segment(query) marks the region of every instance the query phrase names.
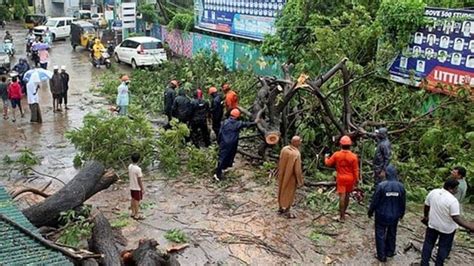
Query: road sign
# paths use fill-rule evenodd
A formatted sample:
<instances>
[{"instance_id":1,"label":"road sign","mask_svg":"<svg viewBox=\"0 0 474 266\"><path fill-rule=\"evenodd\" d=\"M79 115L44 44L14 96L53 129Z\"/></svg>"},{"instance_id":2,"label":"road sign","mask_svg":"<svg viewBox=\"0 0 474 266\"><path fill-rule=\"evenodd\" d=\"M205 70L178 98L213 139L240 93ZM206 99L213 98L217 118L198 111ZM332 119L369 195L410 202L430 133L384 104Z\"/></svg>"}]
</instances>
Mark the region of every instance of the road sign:
<instances>
[{"instance_id":1,"label":"road sign","mask_svg":"<svg viewBox=\"0 0 474 266\"><path fill-rule=\"evenodd\" d=\"M136 27L136 3L122 3L121 7L122 15L121 20L122 18L123 24L123 28L131 28L135 29Z\"/></svg>"}]
</instances>

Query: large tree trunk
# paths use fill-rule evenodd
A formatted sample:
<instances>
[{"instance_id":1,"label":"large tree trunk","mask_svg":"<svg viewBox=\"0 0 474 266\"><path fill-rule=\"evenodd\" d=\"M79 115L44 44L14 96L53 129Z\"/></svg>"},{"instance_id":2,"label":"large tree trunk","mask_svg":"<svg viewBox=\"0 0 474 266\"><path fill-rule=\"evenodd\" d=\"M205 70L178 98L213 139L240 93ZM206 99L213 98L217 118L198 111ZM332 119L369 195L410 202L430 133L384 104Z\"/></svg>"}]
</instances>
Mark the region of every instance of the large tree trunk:
<instances>
[{"instance_id":1,"label":"large tree trunk","mask_svg":"<svg viewBox=\"0 0 474 266\"><path fill-rule=\"evenodd\" d=\"M149 239L140 240L138 248L132 252L132 258L136 266L178 266L180 265L174 257L168 254L159 252L155 247L159 244L155 240Z\"/></svg>"},{"instance_id":2,"label":"large tree trunk","mask_svg":"<svg viewBox=\"0 0 474 266\"><path fill-rule=\"evenodd\" d=\"M89 248L93 251L104 255L104 257L99 260L100 264L103 265L109 266L121 265L120 257L120 253L115 244L115 238L110 224L103 214L99 212L95 214L93 222L94 222L94 226L92 232L92 236L89 242Z\"/></svg>"},{"instance_id":3,"label":"large tree trunk","mask_svg":"<svg viewBox=\"0 0 474 266\"><path fill-rule=\"evenodd\" d=\"M98 192L109 187L112 184L118 179L117 175L113 173L108 173L104 174L105 170L104 166L100 162L93 161L86 164L76 176L60 190L43 201L22 211L31 223L38 227L43 226L56 226L57 224L60 213L78 207L85 201Z\"/></svg>"}]
</instances>

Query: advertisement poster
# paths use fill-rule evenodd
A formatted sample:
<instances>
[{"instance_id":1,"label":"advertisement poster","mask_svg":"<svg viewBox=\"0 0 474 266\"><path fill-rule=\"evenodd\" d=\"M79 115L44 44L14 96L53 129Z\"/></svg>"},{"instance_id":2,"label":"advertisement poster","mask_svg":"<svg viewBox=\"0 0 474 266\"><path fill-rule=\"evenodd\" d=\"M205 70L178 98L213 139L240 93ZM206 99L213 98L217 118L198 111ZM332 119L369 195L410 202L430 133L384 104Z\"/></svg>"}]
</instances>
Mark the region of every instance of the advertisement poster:
<instances>
[{"instance_id":1,"label":"advertisement poster","mask_svg":"<svg viewBox=\"0 0 474 266\"><path fill-rule=\"evenodd\" d=\"M277 17L282 11L287 0L195 0L195 22L196 28L255 40L262 40L265 34L273 34L277 31L274 26Z\"/></svg>"},{"instance_id":2,"label":"advertisement poster","mask_svg":"<svg viewBox=\"0 0 474 266\"><path fill-rule=\"evenodd\" d=\"M436 93L442 93L454 96L461 87L474 99L474 10L440 9L442 8L427 8L424 15L434 21L429 25L420 29L413 34L412 42L393 62L389 67L390 79L394 81L423 88Z\"/></svg>"}]
</instances>

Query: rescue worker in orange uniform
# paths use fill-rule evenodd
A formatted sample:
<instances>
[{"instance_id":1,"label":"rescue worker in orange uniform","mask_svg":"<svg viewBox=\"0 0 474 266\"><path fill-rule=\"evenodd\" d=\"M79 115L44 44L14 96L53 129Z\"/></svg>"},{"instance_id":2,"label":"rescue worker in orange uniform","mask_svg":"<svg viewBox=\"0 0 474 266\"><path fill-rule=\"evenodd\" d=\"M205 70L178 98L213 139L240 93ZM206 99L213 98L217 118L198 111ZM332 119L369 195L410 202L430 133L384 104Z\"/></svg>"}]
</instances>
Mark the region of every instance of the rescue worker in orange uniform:
<instances>
[{"instance_id":1,"label":"rescue worker in orange uniform","mask_svg":"<svg viewBox=\"0 0 474 266\"><path fill-rule=\"evenodd\" d=\"M349 195L354 189L357 184L359 177L359 161L357 155L350 151L350 148L352 144L352 141L349 136L343 136L339 142L341 146L341 150L336 152L331 156L328 154L325 155L325 164L330 167L335 167L337 175L336 176L336 182L337 192L339 195L339 211L340 215L339 219L340 223L345 221L345 216L346 212L349 202Z\"/></svg>"},{"instance_id":2,"label":"rescue worker in orange uniform","mask_svg":"<svg viewBox=\"0 0 474 266\"><path fill-rule=\"evenodd\" d=\"M238 107L238 96L236 92L232 90L229 84L226 83L222 85L222 89L225 98L224 103L226 110L226 117L229 117L230 115L231 110L239 108Z\"/></svg>"}]
</instances>

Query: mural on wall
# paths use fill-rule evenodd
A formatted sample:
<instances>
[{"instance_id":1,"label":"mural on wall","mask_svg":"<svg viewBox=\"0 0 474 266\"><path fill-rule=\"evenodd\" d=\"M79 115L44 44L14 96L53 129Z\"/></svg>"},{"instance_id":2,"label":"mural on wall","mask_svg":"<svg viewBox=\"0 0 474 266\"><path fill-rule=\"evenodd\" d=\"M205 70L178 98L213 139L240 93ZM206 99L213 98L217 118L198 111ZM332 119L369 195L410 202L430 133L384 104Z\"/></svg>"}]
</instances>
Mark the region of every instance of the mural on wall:
<instances>
[{"instance_id":1,"label":"mural on wall","mask_svg":"<svg viewBox=\"0 0 474 266\"><path fill-rule=\"evenodd\" d=\"M234 63L235 69L246 69L251 68L257 75L276 76L280 77L284 75L283 74L281 68L281 61L272 57L267 56L263 56L259 50L249 45L241 43L236 42L234 50Z\"/></svg>"},{"instance_id":2,"label":"mural on wall","mask_svg":"<svg viewBox=\"0 0 474 266\"><path fill-rule=\"evenodd\" d=\"M194 34L193 49L193 53L196 53L202 50L216 52L229 70L234 70L234 43L231 41L201 34L196 33Z\"/></svg>"},{"instance_id":3,"label":"mural on wall","mask_svg":"<svg viewBox=\"0 0 474 266\"><path fill-rule=\"evenodd\" d=\"M162 40L163 42L168 44L173 53L190 58L192 57L193 53L193 33L187 32L182 32L178 30L172 30L170 31L163 26L162 26L161 30Z\"/></svg>"}]
</instances>

